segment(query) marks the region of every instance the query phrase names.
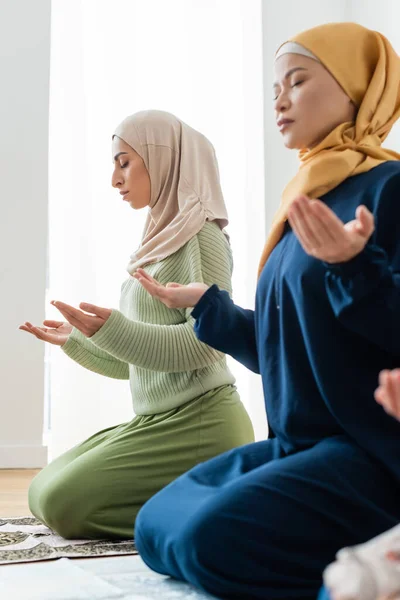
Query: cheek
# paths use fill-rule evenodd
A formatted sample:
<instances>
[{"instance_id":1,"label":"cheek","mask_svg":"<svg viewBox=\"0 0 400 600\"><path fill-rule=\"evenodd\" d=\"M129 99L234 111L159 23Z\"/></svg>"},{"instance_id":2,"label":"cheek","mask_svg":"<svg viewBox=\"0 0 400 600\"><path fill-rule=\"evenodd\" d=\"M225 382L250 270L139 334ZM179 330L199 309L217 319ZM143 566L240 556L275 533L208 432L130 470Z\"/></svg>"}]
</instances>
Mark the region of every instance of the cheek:
<instances>
[{"instance_id":1,"label":"cheek","mask_svg":"<svg viewBox=\"0 0 400 600\"><path fill-rule=\"evenodd\" d=\"M351 106L350 102L347 98L335 96L331 95L325 104L326 108L327 117L332 124L337 123L343 122L351 119Z\"/></svg>"},{"instance_id":2,"label":"cheek","mask_svg":"<svg viewBox=\"0 0 400 600\"><path fill-rule=\"evenodd\" d=\"M305 89L300 91L298 100L297 105L300 115L305 117L310 115L314 115L313 121L321 111L322 103L322 95L319 89ZM312 126L312 121L307 124Z\"/></svg>"},{"instance_id":3,"label":"cheek","mask_svg":"<svg viewBox=\"0 0 400 600\"><path fill-rule=\"evenodd\" d=\"M143 169L142 165L132 165L132 167L128 167L126 175L127 180L128 188L134 196L138 201L146 200L148 195L149 195L148 190L149 187L147 171Z\"/></svg>"},{"instance_id":4,"label":"cheek","mask_svg":"<svg viewBox=\"0 0 400 600\"><path fill-rule=\"evenodd\" d=\"M128 166L125 170L125 179L127 186L128 189L132 192L135 190L136 186L137 177L135 175L135 170L134 166Z\"/></svg>"},{"instance_id":5,"label":"cheek","mask_svg":"<svg viewBox=\"0 0 400 600\"><path fill-rule=\"evenodd\" d=\"M148 173L145 167L142 166L140 170L139 180L138 187L139 187L141 192L147 200L149 200L150 188L150 181Z\"/></svg>"}]
</instances>

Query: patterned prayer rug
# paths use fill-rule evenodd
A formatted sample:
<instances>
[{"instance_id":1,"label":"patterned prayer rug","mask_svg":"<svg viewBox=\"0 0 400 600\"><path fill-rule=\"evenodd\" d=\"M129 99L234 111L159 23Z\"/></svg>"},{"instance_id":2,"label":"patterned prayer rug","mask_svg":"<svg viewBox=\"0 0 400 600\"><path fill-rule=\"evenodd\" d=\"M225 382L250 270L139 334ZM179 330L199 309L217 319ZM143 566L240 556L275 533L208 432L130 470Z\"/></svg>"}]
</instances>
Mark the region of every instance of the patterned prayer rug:
<instances>
[{"instance_id":1,"label":"patterned prayer rug","mask_svg":"<svg viewBox=\"0 0 400 600\"><path fill-rule=\"evenodd\" d=\"M66 540L55 533L34 517L21 517L19 518L0 518L0 564L19 563L48 560L62 558L77 558L119 555L137 554L133 540Z\"/></svg>"}]
</instances>

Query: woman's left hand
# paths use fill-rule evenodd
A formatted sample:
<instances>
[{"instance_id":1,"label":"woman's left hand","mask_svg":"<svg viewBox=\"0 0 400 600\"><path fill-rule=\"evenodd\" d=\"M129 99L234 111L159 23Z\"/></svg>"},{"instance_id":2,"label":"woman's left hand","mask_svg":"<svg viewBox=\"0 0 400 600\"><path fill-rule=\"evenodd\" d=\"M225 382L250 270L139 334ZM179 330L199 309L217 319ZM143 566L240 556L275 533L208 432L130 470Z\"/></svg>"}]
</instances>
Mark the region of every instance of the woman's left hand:
<instances>
[{"instance_id":1,"label":"woman's left hand","mask_svg":"<svg viewBox=\"0 0 400 600\"><path fill-rule=\"evenodd\" d=\"M300 196L291 205L288 212L289 223L306 253L328 263L341 263L349 261L363 250L374 230L374 218L371 212L363 205L358 206L355 219L345 224L341 221L329 207L319 200L311 200L304 196Z\"/></svg>"},{"instance_id":2,"label":"woman's left hand","mask_svg":"<svg viewBox=\"0 0 400 600\"><path fill-rule=\"evenodd\" d=\"M151 295L161 301L169 308L191 308L196 305L207 290L209 286L203 283L195 282L185 285L171 282L164 286L158 282L144 270L139 268L133 276Z\"/></svg>"},{"instance_id":3,"label":"woman's left hand","mask_svg":"<svg viewBox=\"0 0 400 600\"><path fill-rule=\"evenodd\" d=\"M57 308L68 322L82 333L89 338L99 331L111 315L112 311L113 310L86 303L80 303L80 309L75 308L65 303L58 301L52 301L51 304Z\"/></svg>"}]
</instances>

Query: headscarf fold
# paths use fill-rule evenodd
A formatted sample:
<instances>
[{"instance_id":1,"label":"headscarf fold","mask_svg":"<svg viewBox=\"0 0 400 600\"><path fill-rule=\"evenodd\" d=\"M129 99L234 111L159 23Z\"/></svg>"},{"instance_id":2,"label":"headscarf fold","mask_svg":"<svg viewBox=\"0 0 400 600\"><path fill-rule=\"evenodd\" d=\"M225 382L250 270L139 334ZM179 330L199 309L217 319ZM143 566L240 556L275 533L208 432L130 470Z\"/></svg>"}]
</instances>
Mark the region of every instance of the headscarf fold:
<instances>
[{"instance_id":1,"label":"headscarf fold","mask_svg":"<svg viewBox=\"0 0 400 600\"><path fill-rule=\"evenodd\" d=\"M355 23L331 23L308 30L292 38L289 42L296 42L315 56L332 75L357 107L357 116L355 122L343 123L329 133L323 141L311 150L303 149L299 152L300 164L298 172L284 189L280 206L274 218L260 261L259 270L260 274L270 254L282 236L289 207L295 198L303 194L315 200L336 187L349 177L366 172L386 161L400 160L400 155L381 146L400 114L400 59L387 39L378 32L367 29Z\"/></svg>"},{"instance_id":2,"label":"headscarf fold","mask_svg":"<svg viewBox=\"0 0 400 600\"><path fill-rule=\"evenodd\" d=\"M127 117L117 128L114 134L131 146L142 158L148 171L151 183L151 197L149 210L140 246L131 256L127 269L131 276L139 266L160 261L176 252L201 230L207 221L216 221L222 230L229 223L220 183L218 164L213 146L204 136L171 114L161 111L144 111Z\"/></svg>"}]
</instances>

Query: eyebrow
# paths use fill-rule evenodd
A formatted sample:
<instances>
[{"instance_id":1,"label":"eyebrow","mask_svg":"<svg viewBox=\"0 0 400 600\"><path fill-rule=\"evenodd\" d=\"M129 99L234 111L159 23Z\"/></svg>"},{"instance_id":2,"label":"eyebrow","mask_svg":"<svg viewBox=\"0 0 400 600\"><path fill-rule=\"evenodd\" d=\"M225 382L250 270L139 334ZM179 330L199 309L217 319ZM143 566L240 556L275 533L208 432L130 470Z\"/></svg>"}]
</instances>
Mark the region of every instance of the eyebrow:
<instances>
[{"instance_id":1,"label":"eyebrow","mask_svg":"<svg viewBox=\"0 0 400 600\"><path fill-rule=\"evenodd\" d=\"M284 77L284 80L288 79L294 72L299 71L307 71L308 69L301 67L294 67L287 72ZM277 82L275 82L272 87L274 88L275 87L279 85L279 83Z\"/></svg>"},{"instance_id":2,"label":"eyebrow","mask_svg":"<svg viewBox=\"0 0 400 600\"><path fill-rule=\"evenodd\" d=\"M114 157L114 161L118 161L116 160L120 157L118 156L124 155L129 153L126 152L121 152L117 153Z\"/></svg>"}]
</instances>

